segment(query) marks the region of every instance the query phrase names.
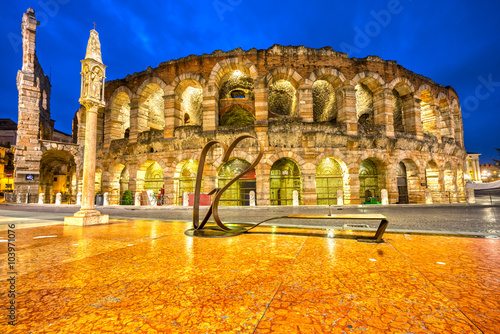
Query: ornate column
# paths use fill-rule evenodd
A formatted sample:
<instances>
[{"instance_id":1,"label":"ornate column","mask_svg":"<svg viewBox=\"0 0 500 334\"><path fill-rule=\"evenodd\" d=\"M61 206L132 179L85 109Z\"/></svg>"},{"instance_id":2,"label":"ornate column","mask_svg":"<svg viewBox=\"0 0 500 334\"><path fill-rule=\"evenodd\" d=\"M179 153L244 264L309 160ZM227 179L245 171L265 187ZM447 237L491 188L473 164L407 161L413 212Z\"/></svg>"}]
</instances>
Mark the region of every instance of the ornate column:
<instances>
[{"instance_id":1,"label":"ornate column","mask_svg":"<svg viewBox=\"0 0 500 334\"><path fill-rule=\"evenodd\" d=\"M105 70L106 66L102 62L100 44L97 31L91 29L85 58L82 62L82 68L81 95L79 102L85 107L86 113L85 142L83 174L82 202L80 211L76 212L74 216L69 217L65 217L65 225L76 225L81 226L108 223L109 215L103 215L95 209L94 205L95 187L96 144L98 109L105 107L104 92Z\"/></svg>"}]
</instances>

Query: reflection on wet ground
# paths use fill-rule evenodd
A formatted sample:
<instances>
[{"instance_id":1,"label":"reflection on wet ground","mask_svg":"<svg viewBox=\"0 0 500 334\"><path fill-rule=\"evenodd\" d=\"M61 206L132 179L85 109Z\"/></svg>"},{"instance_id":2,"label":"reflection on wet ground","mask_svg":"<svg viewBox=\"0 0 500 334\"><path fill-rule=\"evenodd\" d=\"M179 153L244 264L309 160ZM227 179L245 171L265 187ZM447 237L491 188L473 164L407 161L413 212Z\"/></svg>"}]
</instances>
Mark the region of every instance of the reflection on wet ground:
<instances>
[{"instance_id":1,"label":"reflection on wet ground","mask_svg":"<svg viewBox=\"0 0 500 334\"><path fill-rule=\"evenodd\" d=\"M369 244L357 242L354 237L367 232L271 227L259 227L249 233L229 238L192 238L183 233L192 226L187 223L115 219L108 225L81 227L55 225L18 229L16 235L16 327L9 326L4 312L0 324L0 333L282 333L379 333L500 333L500 240L483 238L385 233L383 244ZM0 233L0 274L2 281L0 300L4 303L11 301L8 297L7 232Z\"/></svg>"}]
</instances>

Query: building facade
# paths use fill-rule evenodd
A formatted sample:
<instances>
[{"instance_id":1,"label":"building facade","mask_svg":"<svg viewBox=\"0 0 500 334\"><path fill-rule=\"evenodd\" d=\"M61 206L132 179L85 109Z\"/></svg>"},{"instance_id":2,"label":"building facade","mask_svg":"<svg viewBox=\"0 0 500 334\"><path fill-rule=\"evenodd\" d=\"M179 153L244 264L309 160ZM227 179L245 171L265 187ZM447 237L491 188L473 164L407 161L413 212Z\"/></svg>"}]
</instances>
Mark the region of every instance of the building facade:
<instances>
[{"instance_id":1,"label":"building facade","mask_svg":"<svg viewBox=\"0 0 500 334\"><path fill-rule=\"evenodd\" d=\"M228 190L223 197L222 205L248 205L250 192L255 192L258 205L291 205L294 191L298 194L300 205L317 205L336 204L339 195L345 204L358 204L380 199L382 189L387 189L390 203L424 203L457 202L464 199L464 176L466 152L464 148L462 120L459 99L453 88L442 86L397 64L374 56L361 59L351 58L328 47L320 49L276 45L266 50L235 50L182 58L106 83L105 92L106 105L98 114L97 143L96 192L109 192L111 204L118 204L125 189L133 193L148 190L158 193L163 188L171 204L182 205L183 194L193 192L199 154L206 143L214 139L229 144L241 134L252 134L263 143L265 152L260 164ZM39 167L41 178L64 165L69 179L67 186L71 196L75 196L82 178L83 147L85 132L85 111L80 107L74 118L73 134L74 144L47 143L40 139ZM216 148L209 154L203 176L203 193L222 186L251 164L257 155L257 144L248 138L236 148L230 160L223 164L221 148ZM47 191L50 183L48 179L40 182L40 191Z\"/></svg>"}]
</instances>

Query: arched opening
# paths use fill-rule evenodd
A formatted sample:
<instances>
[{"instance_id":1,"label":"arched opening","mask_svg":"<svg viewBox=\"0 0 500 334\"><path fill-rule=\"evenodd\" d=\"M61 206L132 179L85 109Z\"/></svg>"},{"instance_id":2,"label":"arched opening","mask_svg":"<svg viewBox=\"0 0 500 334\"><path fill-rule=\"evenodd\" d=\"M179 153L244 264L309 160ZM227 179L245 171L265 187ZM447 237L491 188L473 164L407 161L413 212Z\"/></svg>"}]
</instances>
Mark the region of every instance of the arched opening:
<instances>
[{"instance_id":1,"label":"arched opening","mask_svg":"<svg viewBox=\"0 0 500 334\"><path fill-rule=\"evenodd\" d=\"M180 109L180 114L183 115L183 126L201 126L203 122L203 91L201 85L197 81L190 79L185 79L179 83L175 91L176 99L176 103Z\"/></svg>"},{"instance_id":2,"label":"arched opening","mask_svg":"<svg viewBox=\"0 0 500 334\"><path fill-rule=\"evenodd\" d=\"M233 70L223 75L219 82L219 125L224 126L233 126L253 124L255 120L254 91L254 82L250 74L246 68L240 70Z\"/></svg>"},{"instance_id":3,"label":"arched opening","mask_svg":"<svg viewBox=\"0 0 500 334\"><path fill-rule=\"evenodd\" d=\"M427 165L425 172L426 188L430 190L433 202L435 203L439 203L441 199L441 186L439 180L439 170L436 163L434 161L430 161Z\"/></svg>"},{"instance_id":4,"label":"arched opening","mask_svg":"<svg viewBox=\"0 0 500 334\"><path fill-rule=\"evenodd\" d=\"M146 161L139 169L137 173L136 188L138 192L145 191L153 191L156 198L160 190L164 185L164 175L163 170L157 162L153 161Z\"/></svg>"},{"instance_id":5,"label":"arched opening","mask_svg":"<svg viewBox=\"0 0 500 334\"><path fill-rule=\"evenodd\" d=\"M196 178L198 167L198 161L194 160L186 160L188 161L183 161L177 165L176 170L174 176L174 181L175 197L174 201L175 205L182 206L183 202L183 193L194 193L195 190ZM203 183L202 188L203 190Z\"/></svg>"},{"instance_id":6,"label":"arched opening","mask_svg":"<svg viewBox=\"0 0 500 334\"><path fill-rule=\"evenodd\" d=\"M129 171L127 167L124 167L121 172L119 182L120 180L120 193L119 191L120 197L120 205L121 203L121 198L122 198L125 191L128 190L129 190Z\"/></svg>"},{"instance_id":7,"label":"arched opening","mask_svg":"<svg viewBox=\"0 0 500 334\"><path fill-rule=\"evenodd\" d=\"M223 194L219 203L225 206L250 206L250 192L253 191L256 195L256 185L255 168L231 185ZM220 166L218 173L218 188L222 188L239 174L252 165L243 159L235 158Z\"/></svg>"},{"instance_id":8,"label":"arched opening","mask_svg":"<svg viewBox=\"0 0 500 334\"><path fill-rule=\"evenodd\" d=\"M360 197L361 203L365 203L371 200L369 199L374 198L380 199L379 182L379 177L377 168L374 162L370 159L366 159L361 162L359 172L360 193Z\"/></svg>"},{"instance_id":9,"label":"arched opening","mask_svg":"<svg viewBox=\"0 0 500 334\"><path fill-rule=\"evenodd\" d=\"M358 129L365 133L372 133L374 129L374 113L373 94L371 90L364 83L360 82L355 86L356 94L356 112L358 124Z\"/></svg>"},{"instance_id":10,"label":"arched opening","mask_svg":"<svg viewBox=\"0 0 500 334\"><path fill-rule=\"evenodd\" d=\"M312 89L313 97L313 116L315 122L336 122L337 114L338 110L337 107L335 90L332 84L325 80L318 80L314 82Z\"/></svg>"},{"instance_id":11,"label":"arched opening","mask_svg":"<svg viewBox=\"0 0 500 334\"><path fill-rule=\"evenodd\" d=\"M62 203L76 203L76 166L74 158L72 154L63 150L52 149L44 152L40 161L40 192L45 194L45 203L54 203L57 192L62 194ZM32 197L29 202L37 202L38 198Z\"/></svg>"},{"instance_id":12,"label":"arched opening","mask_svg":"<svg viewBox=\"0 0 500 334\"><path fill-rule=\"evenodd\" d=\"M281 158L274 163L271 169L270 178L270 199L271 205L293 205L293 192L297 190L299 198L299 204L302 204L303 197L302 194L302 182L300 169L296 162L287 158Z\"/></svg>"},{"instance_id":13,"label":"arched opening","mask_svg":"<svg viewBox=\"0 0 500 334\"><path fill-rule=\"evenodd\" d=\"M102 175L103 173L101 168L100 167L96 167L95 174L95 194L102 193Z\"/></svg>"},{"instance_id":14,"label":"arched opening","mask_svg":"<svg viewBox=\"0 0 500 334\"><path fill-rule=\"evenodd\" d=\"M290 116L294 116L298 115L298 93L296 89L291 82L283 79L281 79L274 82L269 85L268 101L269 117Z\"/></svg>"},{"instance_id":15,"label":"arched opening","mask_svg":"<svg viewBox=\"0 0 500 334\"><path fill-rule=\"evenodd\" d=\"M138 122L138 133L151 130L163 130L165 126L164 107L164 100L163 96L165 95L163 90L157 83L149 83L140 93Z\"/></svg>"},{"instance_id":16,"label":"arched opening","mask_svg":"<svg viewBox=\"0 0 500 334\"><path fill-rule=\"evenodd\" d=\"M111 103L111 108L110 123L105 125L110 127L109 131L110 135L109 136L110 140L120 139L123 138L127 138L126 134L126 130L130 128L130 99L126 92L119 92L113 99Z\"/></svg>"},{"instance_id":17,"label":"arched opening","mask_svg":"<svg viewBox=\"0 0 500 334\"><path fill-rule=\"evenodd\" d=\"M109 187L108 191L109 197L109 203L112 205L119 205L122 193L121 190L121 175L125 169L125 166L122 164L117 164L112 167L110 171Z\"/></svg>"},{"instance_id":18,"label":"arched opening","mask_svg":"<svg viewBox=\"0 0 500 334\"><path fill-rule=\"evenodd\" d=\"M436 117L433 104L433 98L431 93L427 89L421 93L421 117L422 129L424 133L430 134L436 136L437 132L437 128Z\"/></svg>"},{"instance_id":19,"label":"arched opening","mask_svg":"<svg viewBox=\"0 0 500 334\"><path fill-rule=\"evenodd\" d=\"M316 176L315 180L316 184L317 205L337 205L337 190L343 190L343 170L340 164L333 158L326 158L319 163L316 170Z\"/></svg>"},{"instance_id":20,"label":"arched opening","mask_svg":"<svg viewBox=\"0 0 500 334\"><path fill-rule=\"evenodd\" d=\"M397 180L398 194L399 196L397 204L408 204L409 202L408 182L407 177L407 172L405 164L402 162L400 162L397 167L396 176L397 174Z\"/></svg>"}]
</instances>

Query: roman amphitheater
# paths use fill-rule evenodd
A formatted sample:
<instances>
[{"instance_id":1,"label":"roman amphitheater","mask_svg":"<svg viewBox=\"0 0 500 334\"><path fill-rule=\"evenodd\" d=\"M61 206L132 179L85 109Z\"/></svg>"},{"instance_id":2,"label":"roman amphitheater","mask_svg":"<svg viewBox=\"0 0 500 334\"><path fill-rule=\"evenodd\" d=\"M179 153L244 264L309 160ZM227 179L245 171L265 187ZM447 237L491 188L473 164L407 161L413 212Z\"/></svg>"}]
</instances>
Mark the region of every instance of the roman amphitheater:
<instances>
[{"instance_id":1,"label":"roman amphitheater","mask_svg":"<svg viewBox=\"0 0 500 334\"><path fill-rule=\"evenodd\" d=\"M345 204L360 204L370 201L380 201L382 191L387 189L389 203L433 203L464 201L464 162L466 154L464 147L462 121L459 99L454 89L436 84L430 79L407 70L395 61L386 61L373 55L362 59L351 58L328 47L319 49L276 45L266 50L244 50L221 51L169 61L124 78L106 82L105 91L106 106L98 112L96 191L109 193L110 204L119 204L125 189L133 193L151 190L157 193L163 187L171 205L183 205L183 194L193 192L199 156L203 146L213 139L229 144L241 134L252 134L263 143L265 152L260 164L231 187L223 196L222 205L249 205L250 192L254 191L257 205L292 205L295 190L300 205L319 205L336 204L339 195ZM85 111L83 107L75 115L73 127L73 143L63 143L39 137L39 190L46 194L45 201L51 203L56 192L65 193L74 202L81 186L85 129ZM256 158L258 146L254 140L246 139L234 150L231 160L222 164L222 149L217 148L209 153L203 177L202 192L209 193L213 188L221 187L249 165ZM57 176L65 176L56 184ZM18 155L23 156L20 145Z\"/></svg>"},{"instance_id":2,"label":"roman amphitheater","mask_svg":"<svg viewBox=\"0 0 500 334\"><path fill-rule=\"evenodd\" d=\"M157 68L130 75L123 79L107 82L105 92L107 107L99 113L97 165L97 190L110 193L110 204L118 204L120 196L127 188L133 192L152 189L156 194L162 186L173 204L181 205L183 193L193 192L198 157L204 144L215 138L229 145L240 134L252 134L263 143L265 151L263 159L256 169L232 186L223 198L226 205L244 205L249 203L249 192L255 192L258 205L291 205L294 189L298 192L300 205L337 204L337 194L340 189L345 204L362 204L370 197L380 198L381 189L387 189L390 203L424 203L426 190L431 193L432 202L457 201L464 196L463 168L465 155L459 98L453 88L440 86L429 79L405 69L394 61L385 61L377 57L356 59L328 48L316 49L275 45L269 49L243 51L239 49L228 52L216 51L209 55L193 56L162 63ZM222 151L215 149L209 156L203 177L204 193L223 185L248 166L256 158L257 146L253 140L245 140L234 152L230 162L221 165ZM75 119L78 130L78 142L82 142L84 115L81 109Z\"/></svg>"}]
</instances>

